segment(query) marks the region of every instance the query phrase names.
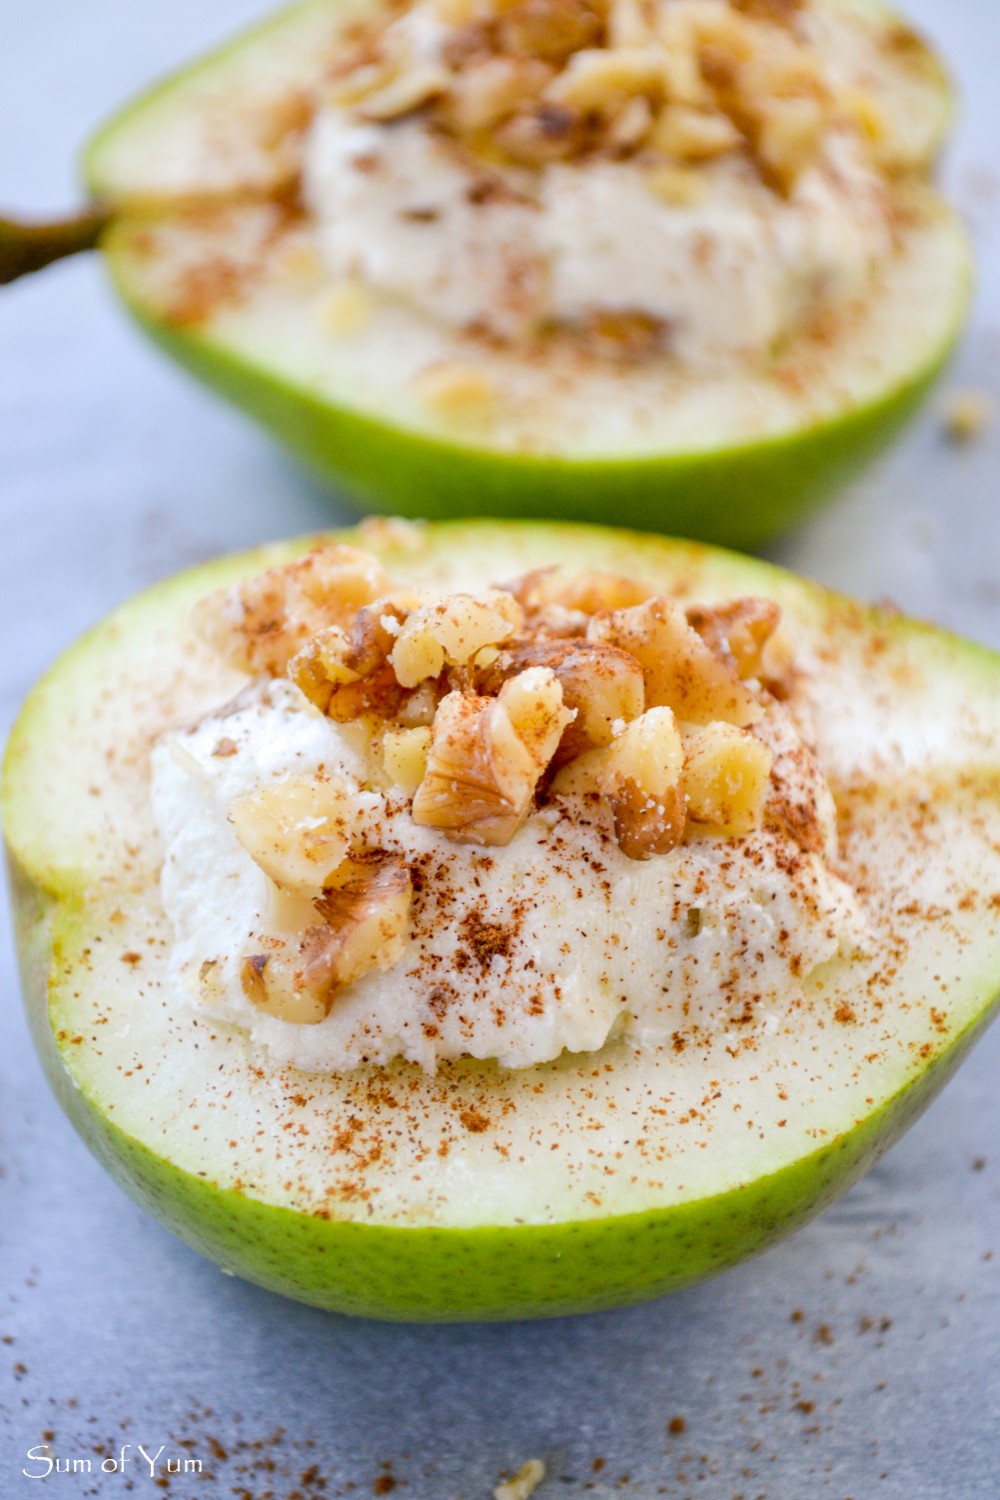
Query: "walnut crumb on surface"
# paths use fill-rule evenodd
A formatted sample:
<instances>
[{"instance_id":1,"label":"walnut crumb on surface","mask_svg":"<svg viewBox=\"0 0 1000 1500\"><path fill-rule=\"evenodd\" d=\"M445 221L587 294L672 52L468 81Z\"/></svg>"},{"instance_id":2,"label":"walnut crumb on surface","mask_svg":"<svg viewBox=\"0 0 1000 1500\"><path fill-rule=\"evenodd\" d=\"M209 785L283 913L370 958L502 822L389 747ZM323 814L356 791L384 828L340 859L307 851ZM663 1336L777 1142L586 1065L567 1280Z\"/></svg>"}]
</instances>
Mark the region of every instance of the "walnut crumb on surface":
<instances>
[{"instance_id":1,"label":"walnut crumb on surface","mask_svg":"<svg viewBox=\"0 0 1000 1500\"><path fill-rule=\"evenodd\" d=\"M985 390L969 388L950 392L944 401L943 416L944 433L948 441L956 445L966 445L982 439L993 425L996 415L996 403L991 393Z\"/></svg>"},{"instance_id":2,"label":"walnut crumb on surface","mask_svg":"<svg viewBox=\"0 0 1000 1500\"><path fill-rule=\"evenodd\" d=\"M545 1477L546 1470L543 1462L538 1458L528 1460L511 1479L504 1481L494 1489L494 1500L528 1500Z\"/></svg>"}]
</instances>

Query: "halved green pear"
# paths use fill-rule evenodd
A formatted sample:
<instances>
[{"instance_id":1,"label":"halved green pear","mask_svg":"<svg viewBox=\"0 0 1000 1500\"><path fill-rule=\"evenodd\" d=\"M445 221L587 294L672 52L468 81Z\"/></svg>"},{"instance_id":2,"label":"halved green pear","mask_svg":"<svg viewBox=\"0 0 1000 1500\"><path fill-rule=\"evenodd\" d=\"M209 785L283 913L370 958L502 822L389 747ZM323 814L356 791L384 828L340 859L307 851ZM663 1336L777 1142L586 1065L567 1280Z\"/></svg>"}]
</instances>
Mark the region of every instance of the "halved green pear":
<instances>
[{"instance_id":1,"label":"halved green pear","mask_svg":"<svg viewBox=\"0 0 1000 1500\"><path fill-rule=\"evenodd\" d=\"M796 692L815 720L819 755L838 802L841 869L859 892L873 931L865 954L824 964L806 980L805 999L735 1039L730 1027L696 1046L636 1050L621 1042L519 1071L464 1059L429 1075L410 1063L323 1076L276 1067L236 1028L174 1004L164 976L170 935L159 898L159 851L149 801L149 749L157 734L225 701L243 682L197 638L190 606L206 592L302 551L306 541L229 558L172 579L124 606L61 658L31 694L10 739L4 775L3 808L28 1009L37 1046L58 1096L86 1141L130 1194L188 1242L232 1271L313 1305L399 1320L541 1316L615 1305L683 1286L763 1249L829 1202L876 1159L932 1098L991 1015L1000 985L1000 657L929 627L855 604L776 569L697 546L597 528L460 523L428 527L413 539L361 537L397 579L471 588L559 560L568 570L610 569L704 601L758 593L779 602L802 669Z\"/></svg>"},{"instance_id":2,"label":"halved green pear","mask_svg":"<svg viewBox=\"0 0 1000 1500\"><path fill-rule=\"evenodd\" d=\"M580 356L576 346L553 340L541 353L472 339L397 301L380 300L364 327L330 330L327 282L308 267L315 236L296 199L303 140L315 84L349 22L371 11L377 0L307 0L168 81L125 109L100 132L86 154L87 186L114 218L104 242L115 284L143 327L188 370L251 414L319 472L370 504L408 515L544 515L657 528L750 548L790 524L881 448L916 407L945 361L963 321L971 283L969 243L957 217L930 186L930 170L951 114L950 88L939 62L876 0L813 0L822 7L854 16L884 42L901 74L881 106L906 116L911 154L893 187L895 251L878 269L864 298L794 334L761 366L739 361L717 375L696 375L667 353L631 364ZM470 364L499 397L489 411L443 411L421 398L419 371L451 360Z\"/></svg>"}]
</instances>

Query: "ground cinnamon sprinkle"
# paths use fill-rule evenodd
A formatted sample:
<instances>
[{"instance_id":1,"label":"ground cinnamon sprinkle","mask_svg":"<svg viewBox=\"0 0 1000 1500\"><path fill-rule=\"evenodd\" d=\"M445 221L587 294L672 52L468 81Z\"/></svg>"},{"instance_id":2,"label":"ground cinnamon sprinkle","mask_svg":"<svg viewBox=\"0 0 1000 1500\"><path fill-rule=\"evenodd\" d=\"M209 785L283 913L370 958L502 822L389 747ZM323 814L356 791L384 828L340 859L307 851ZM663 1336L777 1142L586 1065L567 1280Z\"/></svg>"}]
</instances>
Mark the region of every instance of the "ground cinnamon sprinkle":
<instances>
[{"instance_id":1,"label":"ground cinnamon sprinkle","mask_svg":"<svg viewBox=\"0 0 1000 1500\"><path fill-rule=\"evenodd\" d=\"M508 957L522 921L523 913L519 906L515 904L509 921L502 924L487 922L476 909L470 910L458 927L459 936L481 967L488 968L495 957Z\"/></svg>"}]
</instances>

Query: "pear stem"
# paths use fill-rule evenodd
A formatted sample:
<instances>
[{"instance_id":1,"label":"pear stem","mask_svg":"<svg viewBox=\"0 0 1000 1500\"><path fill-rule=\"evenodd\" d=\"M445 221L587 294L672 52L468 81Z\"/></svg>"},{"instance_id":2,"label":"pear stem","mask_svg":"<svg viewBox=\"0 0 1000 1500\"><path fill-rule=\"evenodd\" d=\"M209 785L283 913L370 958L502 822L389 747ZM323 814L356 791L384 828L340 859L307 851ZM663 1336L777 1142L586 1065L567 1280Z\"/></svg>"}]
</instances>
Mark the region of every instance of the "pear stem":
<instances>
[{"instance_id":1,"label":"pear stem","mask_svg":"<svg viewBox=\"0 0 1000 1500\"><path fill-rule=\"evenodd\" d=\"M111 217L110 211L96 204L75 215L47 222L29 223L0 217L0 285L10 283L22 276L42 269L58 260L95 248Z\"/></svg>"}]
</instances>

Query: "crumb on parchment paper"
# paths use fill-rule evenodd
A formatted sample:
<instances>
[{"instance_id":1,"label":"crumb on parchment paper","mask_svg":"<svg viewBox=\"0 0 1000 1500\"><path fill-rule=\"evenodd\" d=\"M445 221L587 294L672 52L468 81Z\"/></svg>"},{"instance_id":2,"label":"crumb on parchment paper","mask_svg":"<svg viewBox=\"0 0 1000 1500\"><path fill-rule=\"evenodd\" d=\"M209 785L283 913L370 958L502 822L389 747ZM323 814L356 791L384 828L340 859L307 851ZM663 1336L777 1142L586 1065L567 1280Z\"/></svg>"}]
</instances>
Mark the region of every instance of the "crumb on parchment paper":
<instances>
[{"instance_id":1,"label":"crumb on parchment paper","mask_svg":"<svg viewBox=\"0 0 1000 1500\"><path fill-rule=\"evenodd\" d=\"M966 388L952 391L946 396L943 406L944 433L949 442L959 446L977 441L986 435L996 418L996 405L992 394L984 389Z\"/></svg>"},{"instance_id":2,"label":"crumb on parchment paper","mask_svg":"<svg viewBox=\"0 0 1000 1500\"><path fill-rule=\"evenodd\" d=\"M513 1477L497 1486L494 1491L494 1500L528 1500L545 1476L545 1464L539 1459L533 1458L526 1461Z\"/></svg>"}]
</instances>

